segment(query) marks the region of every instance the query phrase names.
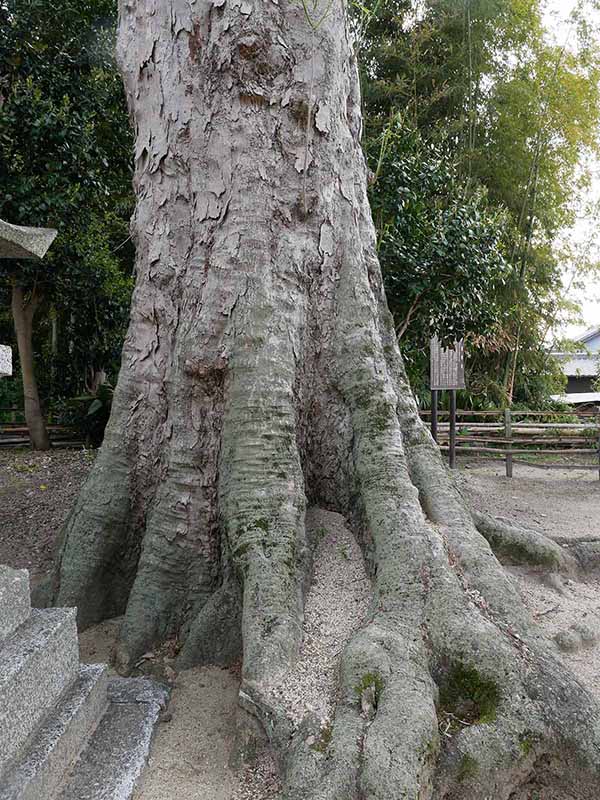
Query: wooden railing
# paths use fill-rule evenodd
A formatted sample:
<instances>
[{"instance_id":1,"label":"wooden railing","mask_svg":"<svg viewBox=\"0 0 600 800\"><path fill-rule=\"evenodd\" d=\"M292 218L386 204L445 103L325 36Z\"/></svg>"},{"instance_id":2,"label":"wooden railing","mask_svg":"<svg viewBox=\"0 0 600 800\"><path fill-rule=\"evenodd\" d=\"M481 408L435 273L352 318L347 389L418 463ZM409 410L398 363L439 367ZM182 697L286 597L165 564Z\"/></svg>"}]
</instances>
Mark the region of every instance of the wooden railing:
<instances>
[{"instance_id":1,"label":"wooden railing","mask_svg":"<svg viewBox=\"0 0 600 800\"><path fill-rule=\"evenodd\" d=\"M558 413L554 411L525 411L496 409L488 411L457 410L457 428L453 455L481 456L504 459L507 477L512 477L515 463L545 469L595 470L600 474L600 413L588 412ZM443 451L450 452L452 445L449 422L439 421L437 439ZM576 456L579 463L573 463L564 459L552 462L536 460L541 456ZM442 420L448 417L449 412L439 411L438 415ZM421 415L426 420L430 420L430 412L422 410Z\"/></svg>"},{"instance_id":2,"label":"wooden railing","mask_svg":"<svg viewBox=\"0 0 600 800\"><path fill-rule=\"evenodd\" d=\"M16 407L0 408L0 448L21 447L26 447L30 445L30 437L25 423L23 410ZM47 429L52 447L70 447L81 446L83 442L78 434L69 427L62 425L47 424Z\"/></svg>"}]
</instances>

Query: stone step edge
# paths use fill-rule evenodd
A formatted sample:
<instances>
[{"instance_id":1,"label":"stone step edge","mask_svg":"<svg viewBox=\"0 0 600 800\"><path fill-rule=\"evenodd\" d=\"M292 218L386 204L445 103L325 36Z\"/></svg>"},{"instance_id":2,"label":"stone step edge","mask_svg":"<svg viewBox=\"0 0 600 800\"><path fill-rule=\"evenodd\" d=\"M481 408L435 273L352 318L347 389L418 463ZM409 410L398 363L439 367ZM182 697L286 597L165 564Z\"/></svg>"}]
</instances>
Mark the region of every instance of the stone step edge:
<instances>
[{"instance_id":1,"label":"stone step edge","mask_svg":"<svg viewBox=\"0 0 600 800\"><path fill-rule=\"evenodd\" d=\"M26 753L13 761L0 780L0 800L46 800L54 795L63 784L64 777L79 757L107 709L108 705L107 685L108 679L105 664L93 665L82 665L76 682L63 697L59 705L46 719L41 728L28 740Z\"/></svg>"},{"instance_id":2,"label":"stone step edge","mask_svg":"<svg viewBox=\"0 0 600 800\"><path fill-rule=\"evenodd\" d=\"M75 642L77 643L76 614L76 608L52 608L48 609L33 609L28 619L5 640L0 643L0 691L13 677L19 673L31 658L37 657L49 640L62 628L66 625L71 625Z\"/></svg>"},{"instance_id":3,"label":"stone step edge","mask_svg":"<svg viewBox=\"0 0 600 800\"><path fill-rule=\"evenodd\" d=\"M0 608L2 612L0 616L0 645L22 624L27 620L31 612L29 573L25 570L16 570L4 565L0 565Z\"/></svg>"},{"instance_id":4,"label":"stone step edge","mask_svg":"<svg viewBox=\"0 0 600 800\"><path fill-rule=\"evenodd\" d=\"M72 770L70 778L55 800L129 800L132 795L148 759L153 733L162 709L166 708L169 698L169 690L164 686L148 679L138 678L116 678L109 681L109 709Z\"/></svg>"},{"instance_id":5,"label":"stone step edge","mask_svg":"<svg viewBox=\"0 0 600 800\"><path fill-rule=\"evenodd\" d=\"M24 745L43 723L50 710L56 707L77 678L79 667L79 651L76 624L75 609L48 609L44 610L34 610L29 619L0 647L0 769L6 769L6 765L22 753Z\"/></svg>"}]
</instances>

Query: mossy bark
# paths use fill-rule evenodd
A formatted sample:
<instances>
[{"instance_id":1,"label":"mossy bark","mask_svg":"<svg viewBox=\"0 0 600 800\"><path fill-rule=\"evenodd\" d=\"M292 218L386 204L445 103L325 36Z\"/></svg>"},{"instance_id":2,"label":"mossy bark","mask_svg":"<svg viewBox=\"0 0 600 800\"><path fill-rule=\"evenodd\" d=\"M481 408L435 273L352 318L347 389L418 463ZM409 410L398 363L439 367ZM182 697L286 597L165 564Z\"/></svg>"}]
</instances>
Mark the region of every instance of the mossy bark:
<instances>
[{"instance_id":1,"label":"mossy bark","mask_svg":"<svg viewBox=\"0 0 600 800\"><path fill-rule=\"evenodd\" d=\"M244 647L240 705L279 752L287 798L333 800L412 798L525 798L536 781L563 792L566 774L574 777L564 797L582 798L598 785L600 713L595 703L538 636L517 592L472 519L418 413L406 378L384 294L367 196L357 72L345 5L339 0L309 3L226 0L121 0L119 49L136 137L136 209L137 280L130 326L105 445L64 530L52 591L55 603L77 605L82 625L124 613L118 657L125 670L146 650L175 635L184 643L180 663L228 662ZM338 702L325 737L310 718L295 731L275 692L297 659L313 544L304 531L307 504L318 504L343 513L362 547L373 585L373 603L367 624L352 637L341 659ZM454 712L439 701L456 674L469 677L452 694ZM439 731L450 713L459 719L449 736ZM473 713L461 723L460 702Z\"/></svg>"}]
</instances>

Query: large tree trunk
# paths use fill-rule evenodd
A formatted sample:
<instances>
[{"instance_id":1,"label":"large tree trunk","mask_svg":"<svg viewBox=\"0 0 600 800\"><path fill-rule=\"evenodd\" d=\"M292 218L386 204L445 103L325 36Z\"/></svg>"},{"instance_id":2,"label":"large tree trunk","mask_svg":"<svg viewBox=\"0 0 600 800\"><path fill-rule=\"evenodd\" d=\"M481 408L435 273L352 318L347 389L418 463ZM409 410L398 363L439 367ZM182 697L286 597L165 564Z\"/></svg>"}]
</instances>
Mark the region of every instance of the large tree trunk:
<instances>
[{"instance_id":1,"label":"large tree trunk","mask_svg":"<svg viewBox=\"0 0 600 800\"><path fill-rule=\"evenodd\" d=\"M183 642L180 664L231 662L243 647L242 706L262 727L281 757L286 798L333 800L413 798L524 798L541 781L543 797L582 798L598 786L600 715L598 707L538 637L511 581L477 530L419 416L405 376L384 294L367 196L357 72L344 3L339 0L303 4L284 0L121 0L119 51L136 132L137 276L130 327L105 444L65 529L54 587L54 602L78 606L82 625L125 613L117 659L125 670L147 649L174 635ZM352 637L341 658L338 701L328 727L309 718L296 727L280 697L298 656L314 539L305 533L306 505L318 504L344 514L362 549L374 590L368 623ZM507 542L488 520L488 537ZM542 557L562 563L549 546ZM519 541L513 551L533 549Z\"/></svg>"},{"instance_id":2,"label":"large tree trunk","mask_svg":"<svg viewBox=\"0 0 600 800\"><path fill-rule=\"evenodd\" d=\"M24 414L33 450L49 450L50 443L41 406L35 373L35 369L33 353L33 322L35 313L39 305L40 297L36 290L32 292L30 297L26 299L25 291L17 282L13 282L11 304L23 384L24 400Z\"/></svg>"}]
</instances>

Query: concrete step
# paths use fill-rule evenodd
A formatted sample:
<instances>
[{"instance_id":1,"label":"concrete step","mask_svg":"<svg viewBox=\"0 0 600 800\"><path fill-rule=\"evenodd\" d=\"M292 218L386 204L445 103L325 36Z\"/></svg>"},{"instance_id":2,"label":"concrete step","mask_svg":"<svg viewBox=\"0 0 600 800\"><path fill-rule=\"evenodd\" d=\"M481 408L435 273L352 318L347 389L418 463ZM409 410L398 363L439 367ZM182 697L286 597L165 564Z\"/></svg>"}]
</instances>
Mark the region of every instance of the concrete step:
<instances>
[{"instance_id":1,"label":"concrete step","mask_svg":"<svg viewBox=\"0 0 600 800\"><path fill-rule=\"evenodd\" d=\"M129 800L147 760L154 728L162 708L167 707L168 693L165 688L149 680L116 678L109 682L109 708L81 756L74 766L63 791L58 794L56 800Z\"/></svg>"},{"instance_id":2,"label":"concrete step","mask_svg":"<svg viewBox=\"0 0 600 800\"><path fill-rule=\"evenodd\" d=\"M39 730L27 743L24 755L16 758L0 778L0 800L49 800L63 787L65 777L82 752L108 707L107 686L107 673L105 665L82 665L75 683L63 696L58 706L50 711Z\"/></svg>"},{"instance_id":3,"label":"concrete step","mask_svg":"<svg viewBox=\"0 0 600 800\"><path fill-rule=\"evenodd\" d=\"M78 642L74 609L34 609L28 619L7 639L0 646L0 775L23 745L38 728L46 716L76 679L79 668Z\"/></svg>"},{"instance_id":4,"label":"concrete step","mask_svg":"<svg viewBox=\"0 0 600 800\"><path fill-rule=\"evenodd\" d=\"M22 624L27 620L31 611L29 577L27 570L15 570L0 564L0 644L6 639Z\"/></svg>"}]
</instances>

